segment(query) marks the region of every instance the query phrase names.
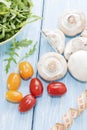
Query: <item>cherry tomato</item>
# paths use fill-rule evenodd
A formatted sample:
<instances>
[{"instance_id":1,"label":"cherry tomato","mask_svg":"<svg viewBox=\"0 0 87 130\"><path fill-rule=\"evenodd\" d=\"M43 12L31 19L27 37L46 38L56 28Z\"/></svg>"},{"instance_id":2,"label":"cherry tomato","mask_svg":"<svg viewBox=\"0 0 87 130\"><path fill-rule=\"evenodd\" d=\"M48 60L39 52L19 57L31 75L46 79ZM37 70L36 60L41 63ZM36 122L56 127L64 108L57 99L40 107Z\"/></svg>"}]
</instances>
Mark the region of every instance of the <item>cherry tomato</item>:
<instances>
[{"instance_id":1,"label":"cherry tomato","mask_svg":"<svg viewBox=\"0 0 87 130\"><path fill-rule=\"evenodd\" d=\"M19 74L15 73L11 73L8 78L7 81L7 86L9 90L17 90L19 87L21 83L21 79Z\"/></svg>"},{"instance_id":2,"label":"cherry tomato","mask_svg":"<svg viewBox=\"0 0 87 130\"><path fill-rule=\"evenodd\" d=\"M58 82L54 82L50 83L47 87L48 94L52 96L60 96L66 93L67 89L64 83Z\"/></svg>"},{"instance_id":3,"label":"cherry tomato","mask_svg":"<svg viewBox=\"0 0 87 130\"><path fill-rule=\"evenodd\" d=\"M30 94L29 94L25 96L21 101L19 105L19 111L21 112L25 112L29 110L33 107L34 107L36 103L36 99Z\"/></svg>"},{"instance_id":4,"label":"cherry tomato","mask_svg":"<svg viewBox=\"0 0 87 130\"><path fill-rule=\"evenodd\" d=\"M41 96L43 92L43 86L41 82L38 78L33 78L30 82L30 91L31 93L34 97Z\"/></svg>"},{"instance_id":5,"label":"cherry tomato","mask_svg":"<svg viewBox=\"0 0 87 130\"><path fill-rule=\"evenodd\" d=\"M28 62L24 61L20 63L19 66L19 70L20 76L24 79L29 79L34 73L34 71L32 65Z\"/></svg>"},{"instance_id":6,"label":"cherry tomato","mask_svg":"<svg viewBox=\"0 0 87 130\"><path fill-rule=\"evenodd\" d=\"M8 101L13 102L15 103L20 102L23 97L21 92L12 90L10 90L6 92L6 98Z\"/></svg>"}]
</instances>

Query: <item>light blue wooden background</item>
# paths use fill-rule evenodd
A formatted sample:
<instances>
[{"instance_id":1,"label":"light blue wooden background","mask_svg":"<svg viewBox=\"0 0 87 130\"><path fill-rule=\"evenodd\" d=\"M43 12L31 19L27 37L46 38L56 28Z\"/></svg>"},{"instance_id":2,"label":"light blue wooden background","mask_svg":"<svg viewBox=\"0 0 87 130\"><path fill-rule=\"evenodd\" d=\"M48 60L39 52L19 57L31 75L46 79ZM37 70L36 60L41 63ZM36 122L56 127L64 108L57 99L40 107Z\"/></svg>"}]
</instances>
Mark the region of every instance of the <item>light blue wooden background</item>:
<instances>
[{"instance_id":1,"label":"light blue wooden background","mask_svg":"<svg viewBox=\"0 0 87 130\"><path fill-rule=\"evenodd\" d=\"M7 56L5 53L9 46L9 44L5 45L0 46L0 130L50 130L50 128L57 122L61 122L62 120L61 119L64 113L71 107L76 107L77 105L76 100L79 95L87 88L85 83L77 82L74 78L73 79L69 73L61 80L59 80L63 82L66 84L68 91L64 96L55 98L48 96L47 91L47 85L48 83L42 80L44 87L44 92L42 97L37 98L37 103L35 107L31 110L25 113L20 113L18 110L18 104L14 104L10 103L5 100L5 94L7 90L6 82L9 73L15 71L13 72L18 72L17 65L16 65L12 63L11 68L8 74L6 76L5 69L5 62L3 61ZM26 25L23 30L17 38L18 40L26 38L29 39L33 39L34 41L38 41L37 50L34 55L25 60L29 61L33 66L35 71L33 78L34 77L38 76L36 77L40 78L37 72L37 63L40 56L50 51L54 51L49 45L45 39L42 36L40 32L42 28L45 29L50 28L48 29L53 29L58 28L58 18L64 10L71 9L78 9L84 11L87 17L87 0L37 0L33 0L34 4L34 7L33 12L38 15L43 17L43 20L37 22L30 25ZM87 110L79 116L75 121L70 130L86 130L87 128ZM24 95L29 93L29 84L30 80L26 81L22 80L22 84L19 90L24 93L22 94ZM26 52L29 48L25 49L22 49L18 50L20 57ZM70 38L66 38L67 41Z\"/></svg>"}]
</instances>

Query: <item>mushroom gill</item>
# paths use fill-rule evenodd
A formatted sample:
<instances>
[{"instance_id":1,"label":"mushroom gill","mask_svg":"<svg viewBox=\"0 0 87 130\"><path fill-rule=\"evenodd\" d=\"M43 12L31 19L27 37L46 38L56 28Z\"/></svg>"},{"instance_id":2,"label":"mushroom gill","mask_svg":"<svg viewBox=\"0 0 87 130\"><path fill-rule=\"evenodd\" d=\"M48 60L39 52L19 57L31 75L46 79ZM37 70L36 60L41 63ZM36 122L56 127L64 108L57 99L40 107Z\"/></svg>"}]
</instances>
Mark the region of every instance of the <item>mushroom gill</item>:
<instances>
[{"instance_id":1,"label":"mushroom gill","mask_svg":"<svg viewBox=\"0 0 87 130\"><path fill-rule=\"evenodd\" d=\"M41 77L47 81L52 81L57 80L61 78L66 74L67 70L67 65L66 61L63 56L55 52L49 52L47 53L41 57L38 63L37 70L38 68L38 72Z\"/></svg>"},{"instance_id":2,"label":"mushroom gill","mask_svg":"<svg viewBox=\"0 0 87 130\"><path fill-rule=\"evenodd\" d=\"M61 31L57 29L53 31L51 30L42 30L43 37L44 36L47 40L48 42L52 47L55 51L61 54L64 52L65 42L65 37L62 31Z\"/></svg>"},{"instance_id":3,"label":"mushroom gill","mask_svg":"<svg viewBox=\"0 0 87 130\"><path fill-rule=\"evenodd\" d=\"M64 51L64 55L67 60L68 60L71 55L75 52L79 50L83 50L87 51L87 38L83 37L78 37L71 39L67 44Z\"/></svg>"}]
</instances>

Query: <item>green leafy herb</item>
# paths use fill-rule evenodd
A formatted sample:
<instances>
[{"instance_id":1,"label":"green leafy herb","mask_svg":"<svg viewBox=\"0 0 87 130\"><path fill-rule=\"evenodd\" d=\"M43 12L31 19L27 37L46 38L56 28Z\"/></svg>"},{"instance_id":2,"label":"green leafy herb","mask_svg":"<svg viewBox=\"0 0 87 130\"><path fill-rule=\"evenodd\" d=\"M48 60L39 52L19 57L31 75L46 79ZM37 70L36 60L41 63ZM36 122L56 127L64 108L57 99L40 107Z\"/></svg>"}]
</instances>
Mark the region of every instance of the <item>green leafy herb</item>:
<instances>
[{"instance_id":1,"label":"green leafy herb","mask_svg":"<svg viewBox=\"0 0 87 130\"><path fill-rule=\"evenodd\" d=\"M31 15L30 20L29 18L28 23L31 23L36 21L42 18L40 17L35 15Z\"/></svg>"},{"instance_id":2,"label":"green leafy herb","mask_svg":"<svg viewBox=\"0 0 87 130\"><path fill-rule=\"evenodd\" d=\"M6 63L6 65L5 70L7 74L8 72L9 71L11 62L15 62L13 63L17 64L17 61L15 60L15 56L18 57L19 57L18 52L17 54L16 50L22 48L23 47L27 47L33 43L32 40L29 40L25 39L21 41L16 41L16 39L14 39L14 40L10 46L9 50L6 52L5 52L8 56L9 57L5 59ZM29 57L31 55L35 52L36 48L36 43L33 47L33 48L30 49L29 52L28 51L22 59Z\"/></svg>"},{"instance_id":3,"label":"green leafy herb","mask_svg":"<svg viewBox=\"0 0 87 130\"><path fill-rule=\"evenodd\" d=\"M5 0L3 1L4 0L0 1L0 42L2 42L8 39L18 32L25 24L37 21L39 18L40 20L40 17L35 15L33 15L31 10L33 6L33 4L31 0Z\"/></svg>"},{"instance_id":4,"label":"green leafy herb","mask_svg":"<svg viewBox=\"0 0 87 130\"><path fill-rule=\"evenodd\" d=\"M20 61L25 59L32 55L33 53L34 55L34 51L35 53L37 43L35 44L34 44L33 48L30 49Z\"/></svg>"}]
</instances>

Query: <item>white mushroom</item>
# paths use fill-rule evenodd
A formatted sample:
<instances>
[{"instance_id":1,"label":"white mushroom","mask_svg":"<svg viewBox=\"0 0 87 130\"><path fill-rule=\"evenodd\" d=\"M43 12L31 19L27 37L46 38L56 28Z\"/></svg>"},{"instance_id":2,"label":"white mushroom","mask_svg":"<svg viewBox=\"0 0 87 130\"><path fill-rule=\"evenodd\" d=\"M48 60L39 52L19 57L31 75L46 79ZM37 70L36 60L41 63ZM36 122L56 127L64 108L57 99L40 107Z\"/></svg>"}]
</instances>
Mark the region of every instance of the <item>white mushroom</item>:
<instances>
[{"instance_id":1,"label":"white mushroom","mask_svg":"<svg viewBox=\"0 0 87 130\"><path fill-rule=\"evenodd\" d=\"M81 51L78 51L72 54L69 59L68 64L68 68L72 76L78 80L83 81L87 81L87 51L79 50Z\"/></svg>"},{"instance_id":2,"label":"white mushroom","mask_svg":"<svg viewBox=\"0 0 87 130\"><path fill-rule=\"evenodd\" d=\"M80 50L86 50L87 52L87 38L83 37L76 37L78 38L74 38L70 40L67 44L65 48L64 55L67 60L68 60L71 55L72 54L77 51Z\"/></svg>"},{"instance_id":3,"label":"white mushroom","mask_svg":"<svg viewBox=\"0 0 87 130\"><path fill-rule=\"evenodd\" d=\"M57 80L61 78L66 74L67 70L67 65L66 61L63 56L55 52L49 52L47 53L41 57L38 63L38 66L37 67L39 75L45 80L48 81L52 81Z\"/></svg>"},{"instance_id":4,"label":"white mushroom","mask_svg":"<svg viewBox=\"0 0 87 130\"><path fill-rule=\"evenodd\" d=\"M87 39L87 27L86 27L81 34L81 37L86 37Z\"/></svg>"},{"instance_id":5,"label":"white mushroom","mask_svg":"<svg viewBox=\"0 0 87 130\"><path fill-rule=\"evenodd\" d=\"M57 29L53 31L51 30L43 30L42 32L44 36L47 40L50 45L52 46L55 51L61 54L64 52L65 42L65 37L62 31L61 31Z\"/></svg>"},{"instance_id":6,"label":"white mushroom","mask_svg":"<svg viewBox=\"0 0 87 130\"><path fill-rule=\"evenodd\" d=\"M59 22L59 29L63 31L65 35L66 34L68 36L74 36L80 33L85 29L86 25L86 18L83 12L76 11L70 10L72 11L68 11L63 14L60 18L58 22Z\"/></svg>"}]
</instances>

